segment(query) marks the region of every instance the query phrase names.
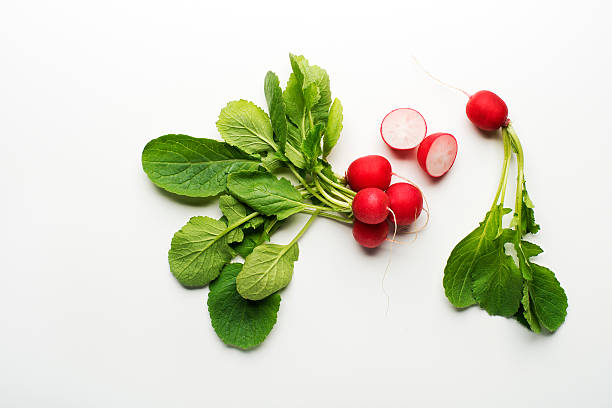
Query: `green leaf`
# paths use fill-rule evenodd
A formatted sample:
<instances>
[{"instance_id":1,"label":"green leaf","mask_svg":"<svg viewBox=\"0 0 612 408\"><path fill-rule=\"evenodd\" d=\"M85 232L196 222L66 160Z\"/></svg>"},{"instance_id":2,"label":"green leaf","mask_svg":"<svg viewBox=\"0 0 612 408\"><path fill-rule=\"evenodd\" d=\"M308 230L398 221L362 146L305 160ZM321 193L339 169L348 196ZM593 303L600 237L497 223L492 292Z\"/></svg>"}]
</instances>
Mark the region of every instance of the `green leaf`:
<instances>
[{"instance_id":1,"label":"green leaf","mask_svg":"<svg viewBox=\"0 0 612 408\"><path fill-rule=\"evenodd\" d=\"M213 328L222 341L229 345L243 349L252 348L262 343L271 331L276 322L281 299L280 294L274 294L264 299L257 301L246 300L236 291L236 277L242 269L242 264L229 264L224 267L218 279L211 283L207 304Z\"/></svg>"},{"instance_id":2,"label":"green leaf","mask_svg":"<svg viewBox=\"0 0 612 408\"><path fill-rule=\"evenodd\" d=\"M526 233L530 233L535 234L540 230L540 226L535 222L534 206L527 192L525 184L524 185L522 201L522 207L523 229Z\"/></svg>"},{"instance_id":3,"label":"green leaf","mask_svg":"<svg viewBox=\"0 0 612 408\"><path fill-rule=\"evenodd\" d=\"M241 229L231 229L222 221L206 217L198 216L190 219L186 225L174 234L168 256L171 271L177 280L184 286L190 288L202 287L206 285L217 277L222 267L234 257L234 251L228 244L242 240L243 235Z\"/></svg>"},{"instance_id":4,"label":"green leaf","mask_svg":"<svg viewBox=\"0 0 612 408\"><path fill-rule=\"evenodd\" d=\"M552 271L544 267L537 264L531 263L533 274L533 279L526 282L532 304L531 310L535 313L541 325L552 332L558 329L564 321L567 314L567 297L559 282Z\"/></svg>"},{"instance_id":5,"label":"green leaf","mask_svg":"<svg viewBox=\"0 0 612 408\"><path fill-rule=\"evenodd\" d=\"M521 244L521 249L527 258L530 258L538 255L542 253L543 249L536 244L530 242L522 239Z\"/></svg>"},{"instance_id":6,"label":"green leaf","mask_svg":"<svg viewBox=\"0 0 612 408\"><path fill-rule=\"evenodd\" d=\"M527 192L526 188L526 184L527 183L523 182L522 198L521 207L521 230L523 234L531 233L536 234L540 230L540 226L535 222L535 214L533 210L534 206ZM515 213L510 226L514 227L518 225L518 215L519 214Z\"/></svg>"},{"instance_id":7,"label":"green leaf","mask_svg":"<svg viewBox=\"0 0 612 408\"><path fill-rule=\"evenodd\" d=\"M263 244L256 247L251 254L247 256L243 269L239 274L236 281L238 291L242 297L252 300L260 300L270 295L287 286L291 280L293 272L293 266L299 255L299 251L297 243L290 245Z\"/></svg>"},{"instance_id":8,"label":"green leaf","mask_svg":"<svg viewBox=\"0 0 612 408\"><path fill-rule=\"evenodd\" d=\"M293 132L289 131L289 142L296 142L295 146L300 146L303 137L309 127L309 123L307 117L307 113L301 88L301 84L298 80L295 74L291 74L288 81L285 89L283 93L283 98L286 108L286 113L293 124L297 132Z\"/></svg>"},{"instance_id":9,"label":"green leaf","mask_svg":"<svg viewBox=\"0 0 612 408\"><path fill-rule=\"evenodd\" d=\"M250 230L252 231L245 232L244 239L240 242L233 246L233 247L240 256L245 259L258 246L269 240L270 238L266 231L262 229Z\"/></svg>"},{"instance_id":10,"label":"green leaf","mask_svg":"<svg viewBox=\"0 0 612 408\"><path fill-rule=\"evenodd\" d=\"M309 121L305 107L301 87L297 80L295 75L291 73L285 90L283 93L283 99L285 103L287 116L292 123L288 123L288 130L285 154L292 163L299 168L304 168L305 162L301 152L302 143L310 127Z\"/></svg>"},{"instance_id":11,"label":"green leaf","mask_svg":"<svg viewBox=\"0 0 612 408\"><path fill-rule=\"evenodd\" d=\"M219 206L223 214L226 218L228 225L234 224L253 212L233 197L229 195L223 195L219 197ZM242 224L242 229L252 228L256 228L264 222L264 218L261 216L257 216Z\"/></svg>"},{"instance_id":12,"label":"green leaf","mask_svg":"<svg viewBox=\"0 0 612 408\"><path fill-rule=\"evenodd\" d=\"M343 180L340 180L334 172L332 167L327 161L323 160L321 160L322 167L323 167L321 171L327 178L337 183L345 184Z\"/></svg>"},{"instance_id":13,"label":"green leaf","mask_svg":"<svg viewBox=\"0 0 612 408\"><path fill-rule=\"evenodd\" d=\"M258 212L268 216L276 215L279 221L301 211L305 208L301 195L297 189L287 180L283 178L278 179L272 174L254 171L232 173L228 178L228 189L232 195Z\"/></svg>"},{"instance_id":14,"label":"green leaf","mask_svg":"<svg viewBox=\"0 0 612 408\"><path fill-rule=\"evenodd\" d=\"M282 224L273 217L266 219L263 225L255 229L245 230L244 233L244 239L240 242L232 246L244 260L254 249L254 248L263 243L270 240L270 235Z\"/></svg>"},{"instance_id":15,"label":"green leaf","mask_svg":"<svg viewBox=\"0 0 612 408\"><path fill-rule=\"evenodd\" d=\"M263 110L251 102L243 100L229 102L221 111L216 125L223 139L228 143L239 148L248 153L259 153L274 150L275 144L273 138L273 132L269 117Z\"/></svg>"},{"instance_id":16,"label":"green leaf","mask_svg":"<svg viewBox=\"0 0 612 408\"><path fill-rule=\"evenodd\" d=\"M262 158L262 164L265 169L269 172L274 172L280 168L284 167L286 159L281 153L277 152L269 152L266 156Z\"/></svg>"},{"instance_id":17,"label":"green leaf","mask_svg":"<svg viewBox=\"0 0 612 408\"><path fill-rule=\"evenodd\" d=\"M202 197L215 196L225 190L227 174L240 170L255 170L260 163L257 159L225 143L209 139L194 138L189 136L169 134L152 140L145 147L142 154L142 165L145 172L154 184L163 189L173 193L193 197Z\"/></svg>"},{"instance_id":18,"label":"green leaf","mask_svg":"<svg viewBox=\"0 0 612 408\"><path fill-rule=\"evenodd\" d=\"M315 65L310 65L304 57L290 54L290 59L293 72L298 83L301 87L305 110L310 112L314 124L322 123L324 126L327 122L328 114L331 103L331 94L328 75L325 70Z\"/></svg>"},{"instance_id":19,"label":"green leaf","mask_svg":"<svg viewBox=\"0 0 612 408\"><path fill-rule=\"evenodd\" d=\"M264 83L264 91L267 103L275 139L278 144L280 152L284 152L287 138L287 125L285 105L282 94L282 90L277 75L270 71L266 75Z\"/></svg>"},{"instance_id":20,"label":"green leaf","mask_svg":"<svg viewBox=\"0 0 612 408\"><path fill-rule=\"evenodd\" d=\"M490 315L498 315L508 317L512 316L517 312L522 296L523 279L519 270L511 257L505 254L503 240L496 240L494 248L489 252L479 257L475 264L472 274L473 284L473 293L474 297L481 307L487 311Z\"/></svg>"},{"instance_id":21,"label":"green leaf","mask_svg":"<svg viewBox=\"0 0 612 408\"><path fill-rule=\"evenodd\" d=\"M340 101L336 98L333 103L330 110L324 137L323 142L323 156L327 157L339 139L343 126L342 122L343 120L343 108Z\"/></svg>"},{"instance_id":22,"label":"green leaf","mask_svg":"<svg viewBox=\"0 0 612 408\"><path fill-rule=\"evenodd\" d=\"M529 293L528 285L523 286L523 296L521 301L522 305L523 313L522 315L527 323L529 328L536 333L540 333L541 327L536 315L533 313L532 309L533 305Z\"/></svg>"},{"instance_id":23,"label":"green leaf","mask_svg":"<svg viewBox=\"0 0 612 408\"><path fill-rule=\"evenodd\" d=\"M312 170L318 163L318 158L322 152L321 143L321 139L323 135L324 125L318 124L309 130L306 138L303 143L302 147L302 151L305 158L307 162L307 169Z\"/></svg>"},{"instance_id":24,"label":"green leaf","mask_svg":"<svg viewBox=\"0 0 612 408\"><path fill-rule=\"evenodd\" d=\"M494 207L486 214L485 219L481 222L479 226L459 242L452 251L447 262L444 272L443 284L445 289L445 293L450 302L456 307L466 307L476 303L472 291L472 275L475 269L475 265L480 257L490 252L497 247L495 242L501 227L500 223L502 213L507 211L500 205Z\"/></svg>"}]
</instances>

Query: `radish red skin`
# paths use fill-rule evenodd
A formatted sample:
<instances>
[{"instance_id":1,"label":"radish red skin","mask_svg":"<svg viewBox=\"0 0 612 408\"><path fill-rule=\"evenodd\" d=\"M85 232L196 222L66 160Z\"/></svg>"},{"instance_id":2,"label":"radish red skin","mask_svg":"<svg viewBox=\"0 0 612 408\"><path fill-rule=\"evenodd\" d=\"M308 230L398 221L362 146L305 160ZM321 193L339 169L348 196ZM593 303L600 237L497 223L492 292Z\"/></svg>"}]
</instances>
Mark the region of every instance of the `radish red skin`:
<instances>
[{"instance_id":1,"label":"radish red skin","mask_svg":"<svg viewBox=\"0 0 612 408\"><path fill-rule=\"evenodd\" d=\"M419 146L417 152L417 160L420 166L429 176L437 178L442 176L448 172L453 165L455 161L457 152L457 143L455 137L448 133L435 133L426 137L423 141ZM451 138L454 142L455 152L454 156L448 167L445 171L440 174L432 174L427 166L427 159L430 152L432 145L441 137Z\"/></svg>"},{"instance_id":2,"label":"radish red skin","mask_svg":"<svg viewBox=\"0 0 612 408\"><path fill-rule=\"evenodd\" d=\"M354 198L352 204L353 213L356 219L367 224L378 224L386 220L389 210L390 199L385 192L377 188L366 188L359 191Z\"/></svg>"},{"instance_id":3,"label":"radish red skin","mask_svg":"<svg viewBox=\"0 0 612 408\"><path fill-rule=\"evenodd\" d=\"M471 122L480 129L486 131L494 131L505 125L508 118L508 108L504 101L497 95L491 91L483 90L477 92L470 97L466 106L466 113Z\"/></svg>"},{"instance_id":4,"label":"radish red skin","mask_svg":"<svg viewBox=\"0 0 612 408\"><path fill-rule=\"evenodd\" d=\"M369 248L373 248L377 247L383 243L388 235L389 229L389 224L385 221L378 224L367 224L355 219L352 232L355 239L360 245Z\"/></svg>"},{"instance_id":5,"label":"radish red skin","mask_svg":"<svg viewBox=\"0 0 612 408\"><path fill-rule=\"evenodd\" d=\"M396 222L398 226L404 226L412 224L420 215L423 207L423 197L421 191L413 185L408 183L395 183L388 188L386 192L389 198L390 204L389 203L390 212L387 219L391 222Z\"/></svg>"},{"instance_id":6,"label":"radish red skin","mask_svg":"<svg viewBox=\"0 0 612 408\"><path fill-rule=\"evenodd\" d=\"M390 184L392 172L391 165L387 159L378 155L370 155L359 158L352 162L347 171L346 178L351 188L357 192L365 188L378 188L382 190L386 190Z\"/></svg>"}]
</instances>

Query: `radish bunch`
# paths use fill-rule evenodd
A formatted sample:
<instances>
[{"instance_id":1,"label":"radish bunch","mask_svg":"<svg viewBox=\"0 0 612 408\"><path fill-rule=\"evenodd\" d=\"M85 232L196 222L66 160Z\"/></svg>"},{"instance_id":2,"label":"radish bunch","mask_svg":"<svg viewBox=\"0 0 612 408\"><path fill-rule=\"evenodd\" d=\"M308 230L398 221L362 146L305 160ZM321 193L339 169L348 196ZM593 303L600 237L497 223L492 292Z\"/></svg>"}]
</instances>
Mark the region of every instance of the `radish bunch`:
<instances>
[{"instance_id":1,"label":"radish bunch","mask_svg":"<svg viewBox=\"0 0 612 408\"><path fill-rule=\"evenodd\" d=\"M361 245L368 248L378 247L386 239L389 232L389 222L395 224L395 227L411 225L419 216L423 208L423 197L421 191L414 185L403 182L391 184L392 172L391 164L386 158L376 155L370 155L354 160L347 170L346 179L352 189L357 192L352 202L353 215L355 219L353 225L353 235L356 241Z\"/></svg>"},{"instance_id":2,"label":"radish bunch","mask_svg":"<svg viewBox=\"0 0 612 408\"><path fill-rule=\"evenodd\" d=\"M449 171L455 160L458 148L456 139L449 133L435 133L427 136L427 126L424 117L416 110L409 108L400 108L392 111L385 116L381 124L380 131L383 141L391 148L395 150L409 150L417 148L417 159L420 167L430 176L436 178L441 177Z\"/></svg>"}]
</instances>

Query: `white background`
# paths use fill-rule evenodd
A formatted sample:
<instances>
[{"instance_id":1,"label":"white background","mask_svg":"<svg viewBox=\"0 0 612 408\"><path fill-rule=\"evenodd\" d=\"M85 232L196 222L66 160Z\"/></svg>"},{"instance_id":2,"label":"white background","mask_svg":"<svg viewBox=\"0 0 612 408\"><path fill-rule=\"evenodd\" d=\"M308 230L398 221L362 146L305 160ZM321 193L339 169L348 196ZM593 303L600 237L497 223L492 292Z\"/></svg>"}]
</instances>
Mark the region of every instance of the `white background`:
<instances>
[{"instance_id":1,"label":"white background","mask_svg":"<svg viewBox=\"0 0 612 408\"><path fill-rule=\"evenodd\" d=\"M77 1L2 1L0 9L0 164L2 190L0 248L0 407L293 407L452 406L457 407L612 406L610 330L612 275L610 256L610 126L612 54L609 1L422 1L331 2ZM277 325L262 346L248 353L224 346L213 331L205 304L208 289L186 291L171 276L166 260L171 236L193 215L218 215L215 200L192 200L171 196L154 187L140 168L140 153L148 140L170 132L218 139L215 123L219 110L230 100L245 98L265 106L262 85L266 70L274 70L284 84L290 71L288 52L301 53L330 72L332 91L344 104L344 132L331 160L339 173L360 155L376 153L390 157L395 170L419 183L429 199L433 219L415 243L397 246L385 285L391 301L388 316L381 282L390 246L369 254L354 243L349 226L319 219L300 241L300 256L291 285L284 291ZM490 316L475 307L458 313L444 298L441 275L450 249L482 219L495 191L503 154L500 139L480 135L464 116L465 96L431 81L411 60L412 53L434 74L471 92L489 88L504 97L525 149L528 186L542 230L534 240L546 249L538 261L554 270L569 295L567 321L555 335L534 335L512 320ZM434 183L420 171L412 154L393 154L380 140L378 130L383 114L399 106L416 107L427 119L430 132L449 131L458 138L460 151L454 167L444 179ZM278 243L288 242L305 219L299 216L273 238Z\"/></svg>"}]
</instances>

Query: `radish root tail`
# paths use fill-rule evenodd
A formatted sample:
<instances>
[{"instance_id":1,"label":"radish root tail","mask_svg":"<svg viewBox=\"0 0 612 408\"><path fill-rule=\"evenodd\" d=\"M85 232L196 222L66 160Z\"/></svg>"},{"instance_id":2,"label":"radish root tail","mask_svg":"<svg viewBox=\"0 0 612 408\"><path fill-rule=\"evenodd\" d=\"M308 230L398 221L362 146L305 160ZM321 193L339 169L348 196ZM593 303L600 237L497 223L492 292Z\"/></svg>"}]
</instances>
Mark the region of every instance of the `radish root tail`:
<instances>
[{"instance_id":1,"label":"radish root tail","mask_svg":"<svg viewBox=\"0 0 612 408\"><path fill-rule=\"evenodd\" d=\"M432 79L440 84L449 88L454 89L465 94L470 99L471 95L462 89L442 81L433 75L422 66L416 57L416 56L412 55L412 57L416 64L424 73Z\"/></svg>"},{"instance_id":2,"label":"radish root tail","mask_svg":"<svg viewBox=\"0 0 612 408\"><path fill-rule=\"evenodd\" d=\"M392 209L389 208L389 210L393 216L394 222L394 231L392 239L390 240L391 244L388 260L381 282L381 286L382 290L386 297L386 307L385 316L389 315L388 314L390 302L390 298L384 287L384 282L391 265L392 256L394 245L394 243L398 243L395 240L397 233L397 227L396 218L395 214Z\"/></svg>"}]
</instances>

